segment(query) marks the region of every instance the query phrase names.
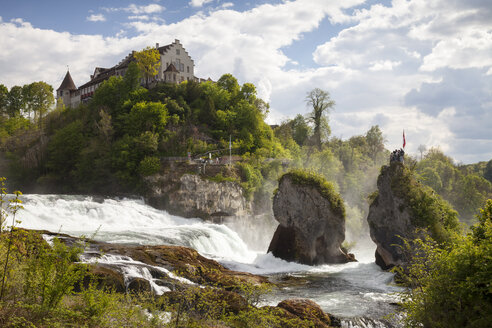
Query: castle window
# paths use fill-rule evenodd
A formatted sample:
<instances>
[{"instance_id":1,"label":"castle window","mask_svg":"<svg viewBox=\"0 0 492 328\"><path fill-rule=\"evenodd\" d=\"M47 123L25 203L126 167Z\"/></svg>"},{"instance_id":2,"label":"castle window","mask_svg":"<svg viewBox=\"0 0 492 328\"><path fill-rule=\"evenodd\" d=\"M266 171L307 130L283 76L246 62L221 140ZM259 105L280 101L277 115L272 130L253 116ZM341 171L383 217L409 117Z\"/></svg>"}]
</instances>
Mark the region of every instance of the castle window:
<instances>
[{"instance_id":1,"label":"castle window","mask_svg":"<svg viewBox=\"0 0 492 328\"><path fill-rule=\"evenodd\" d=\"M190 70L188 65L187 68L187 73L190 73Z\"/></svg>"},{"instance_id":2,"label":"castle window","mask_svg":"<svg viewBox=\"0 0 492 328\"><path fill-rule=\"evenodd\" d=\"M176 49L176 55L180 55L180 49Z\"/></svg>"}]
</instances>

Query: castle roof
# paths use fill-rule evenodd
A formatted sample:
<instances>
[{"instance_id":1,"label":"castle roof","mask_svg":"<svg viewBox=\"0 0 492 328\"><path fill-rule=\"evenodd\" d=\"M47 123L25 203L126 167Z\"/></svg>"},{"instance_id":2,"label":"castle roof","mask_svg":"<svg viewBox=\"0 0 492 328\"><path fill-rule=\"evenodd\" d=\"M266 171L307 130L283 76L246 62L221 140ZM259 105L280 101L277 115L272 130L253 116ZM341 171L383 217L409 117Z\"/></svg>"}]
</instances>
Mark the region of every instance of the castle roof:
<instances>
[{"instance_id":1,"label":"castle roof","mask_svg":"<svg viewBox=\"0 0 492 328\"><path fill-rule=\"evenodd\" d=\"M179 73L179 72L173 64L172 63L169 65L168 66L164 72L174 72Z\"/></svg>"},{"instance_id":2,"label":"castle roof","mask_svg":"<svg viewBox=\"0 0 492 328\"><path fill-rule=\"evenodd\" d=\"M115 67L108 69L105 70L85 84L80 86L79 89L83 89L84 88L101 82L108 79L112 76L115 75Z\"/></svg>"},{"instance_id":3,"label":"castle roof","mask_svg":"<svg viewBox=\"0 0 492 328\"><path fill-rule=\"evenodd\" d=\"M77 89L69 72L68 70L60 86L57 90L77 90Z\"/></svg>"},{"instance_id":4,"label":"castle roof","mask_svg":"<svg viewBox=\"0 0 492 328\"><path fill-rule=\"evenodd\" d=\"M158 50L160 54L163 54L169 50L172 45L173 44L169 44L158 48L157 50Z\"/></svg>"}]
</instances>

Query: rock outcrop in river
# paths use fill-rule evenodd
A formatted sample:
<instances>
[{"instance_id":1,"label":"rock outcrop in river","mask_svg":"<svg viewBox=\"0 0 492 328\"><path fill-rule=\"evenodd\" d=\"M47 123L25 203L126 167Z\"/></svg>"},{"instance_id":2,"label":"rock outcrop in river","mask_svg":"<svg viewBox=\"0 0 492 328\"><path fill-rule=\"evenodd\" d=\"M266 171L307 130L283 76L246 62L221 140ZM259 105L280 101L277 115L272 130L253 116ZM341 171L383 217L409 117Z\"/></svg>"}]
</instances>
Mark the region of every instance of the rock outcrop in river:
<instances>
[{"instance_id":1,"label":"rock outcrop in river","mask_svg":"<svg viewBox=\"0 0 492 328\"><path fill-rule=\"evenodd\" d=\"M458 228L457 212L452 209L449 204L445 201L431 189L423 185L414 177L412 172L403 163L393 162L388 166L383 166L377 182L378 191L374 194L367 219L370 227L370 236L377 246L376 253L376 262L382 269L388 269L394 266L401 266L406 264L406 258L403 239L410 240L423 235L425 229L433 239L439 242L444 242L447 238L450 230Z\"/></svg>"},{"instance_id":2,"label":"rock outcrop in river","mask_svg":"<svg viewBox=\"0 0 492 328\"><path fill-rule=\"evenodd\" d=\"M345 254L341 249L341 245L345 238L345 211L343 201L338 194L334 191L333 186L323 179L313 174L298 170L294 170L282 176L279 182L279 186L274 198L273 207L275 218L280 224L277 229L270 244L269 249L276 257L309 265L329 263L344 263L354 260L352 256Z\"/></svg>"}]
</instances>

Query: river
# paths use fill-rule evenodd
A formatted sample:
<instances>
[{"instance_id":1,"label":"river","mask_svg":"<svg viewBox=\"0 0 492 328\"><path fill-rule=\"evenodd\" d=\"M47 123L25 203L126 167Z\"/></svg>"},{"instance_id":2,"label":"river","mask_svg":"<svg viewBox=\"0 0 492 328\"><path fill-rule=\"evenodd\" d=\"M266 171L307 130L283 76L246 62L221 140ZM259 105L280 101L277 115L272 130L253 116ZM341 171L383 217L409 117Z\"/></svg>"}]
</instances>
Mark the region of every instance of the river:
<instances>
[{"instance_id":1,"label":"river","mask_svg":"<svg viewBox=\"0 0 492 328\"><path fill-rule=\"evenodd\" d=\"M22 196L24 209L17 213L23 228L45 230L79 236L84 236L105 242L150 245L166 244L192 247L205 256L216 260L230 269L268 276L273 281L280 282L281 288L275 289L264 298L263 304L276 305L279 301L289 298L308 298L319 304L323 310L342 318L342 327L398 327L394 320L387 320L385 317L398 310L394 303L398 302L397 293L402 290L392 284L393 274L381 270L374 262L375 245L367 243L359 244L354 253L359 262L333 265L310 266L287 262L265 253L276 226L261 219L234 218L221 224L215 224L196 219L190 219L174 216L146 205L144 201L139 199L115 199L87 196L30 194Z\"/></svg>"}]
</instances>

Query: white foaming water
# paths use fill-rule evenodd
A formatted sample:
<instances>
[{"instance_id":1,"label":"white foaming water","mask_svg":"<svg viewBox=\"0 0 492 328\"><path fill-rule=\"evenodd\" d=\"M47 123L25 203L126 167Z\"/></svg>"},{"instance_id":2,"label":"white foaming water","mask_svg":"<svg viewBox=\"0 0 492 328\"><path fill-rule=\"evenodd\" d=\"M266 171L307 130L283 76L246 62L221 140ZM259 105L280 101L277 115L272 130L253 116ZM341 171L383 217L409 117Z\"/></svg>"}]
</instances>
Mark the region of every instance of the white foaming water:
<instances>
[{"instance_id":1,"label":"white foaming water","mask_svg":"<svg viewBox=\"0 0 492 328\"><path fill-rule=\"evenodd\" d=\"M91 263L106 264L116 266L121 270L125 280L126 288L134 278L140 278L149 281L151 288L157 295L161 295L166 292L171 290L167 287L158 285L156 282L149 269L152 269L158 271L171 278L186 284L195 284L186 278L177 276L165 268L148 265L142 262L133 260L133 259L127 256L105 254L99 257L91 257L86 255L81 257L81 260L86 263Z\"/></svg>"},{"instance_id":2,"label":"white foaming water","mask_svg":"<svg viewBox=\"0 0 492 328\"><path fill-rule=\"evenodd\" d=\"M364 316L372 314L376 316L387 314L389 303L399 301L391 294L401 289L390 285L393 275L383 271L373 263L374 246L359 245L364 261L337 265L308 266L289 262L276 258L272 254L251 250L258 249L254 244L251 248L235 232L225 225L208 223L198 219L185 219L150 207L141 200L129 199L98 199L86 196L46 195L23 195L24 209L18 213L22 227L91 237L96 232L94 239L107 242L152 245L162 244L187 246L195 249L203 255L216 259L230 269L258 274L278 276L290 276L304 279L304 283L283 288L266 299L266 303L276 305L278 301L288 298L306 297L315 300L325 311L344 317ZM119 264L126 269L125 276L143 278L149 280L153 289L160 294L168 288L155 284L146 265L129 258L117 257L108 254L98 259L98 263ZM250 233L262 233L267 241L273 237L262 228L254 229ZM159 268L164 274L171 275L165 268ZM353 251L358 258L358 249ZM385 307L385 311L374 310Z\"/></svg>"},{"instance_id":3,"label":"white foaming water","mask_svg":"<svg viewBox=\"0 0 492 328\"><path fill-rule=\"evenodd\" d=\"M161 244L189 246L195 249L202 254L242 262L251 262L256 256L256 252L250 251L244 242L240 239L236 233L224 225L206 223L198 219L187 219L171 215L166 212L155 209L145 204L142 200L128 199L105 199L97 202L93 197L85 196L45 195L32 195L23 195L24 209L17 214L22 219L21 227L32 229L47 230L80 236L81 235L91 236L95 234L94 239L108 242L153 245Z\"/></svg>"}]
</instances>

